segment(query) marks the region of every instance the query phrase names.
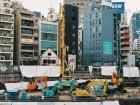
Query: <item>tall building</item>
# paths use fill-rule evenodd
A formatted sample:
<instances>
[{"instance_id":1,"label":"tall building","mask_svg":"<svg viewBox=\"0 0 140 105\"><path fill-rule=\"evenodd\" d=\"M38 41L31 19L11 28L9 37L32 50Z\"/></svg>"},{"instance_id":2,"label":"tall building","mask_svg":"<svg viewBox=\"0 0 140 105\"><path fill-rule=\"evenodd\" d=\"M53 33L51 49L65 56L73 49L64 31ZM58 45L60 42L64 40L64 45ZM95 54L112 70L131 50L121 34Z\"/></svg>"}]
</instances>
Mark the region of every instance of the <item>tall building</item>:
<instances>
[{"instance_id":1,"label":"tall building","mask_svg":"<svg viewBox=\"0 0 140 105\"><path fill-rule=\"evenodd\" d=\"M64 4L68 4L71 5L79 7L78 8L78 20L79 24L77 25L79 25L78 30L78 56L79 60L78 58L79 65L82 65L83 60L82 62L83 58L82 56L83 52L83 23L84 13L86 10L89 4L94 4L99 1L101 2L101 0L64 0Z\"/></svg>"},{"instance_id":2,"label":"tall building","mask_svg":"<svg viewBox=\"0 0 140 105\"><path fill-rule=\"evenodd\" d=\"M40 24L39 27L40 27L39 32L39 55L42 55L46 50L50 49L56 54L58 54L58 13L56 13L54 8L49 8L49 10L47 18L42 18L39 23Z\"/></svg>"},{"instance_id":3,"label":"tall building","mask_svg":"<svg viewBox=\"0 0 140 105\"><path fill-rule=\"evenodd\" d=\"M89 4L91 4L95 2L96 1L100 1L98 0L85 0L87 1L83 0L64 0L64 4L69 4L75 6L77 6L79 10L79 14L78 12L79 16L78 15L79 19L79 25L82 21L82 18L81 18L84 14L85 11Z\"/></svg>"},{"instance_id":4,"label":"tall building","mask_svg":"<svg viewBox=\"0 0 140 105\"><path fill-rule=\"evenodd\" d=\"M121 25L120 28L120 36L121 42L120 40L121 50L121 60L122 66L127 66L127 59L128 55L130 52L130 41L129 30L129 26L127 25Z\"/></svg>"},{"instance_id":5,"label":"tall building","mask_svg":"<svg viewBox=\"0 0 140 105\"><path fill-rule=\"evenodd\" d=\"M110 7L104 7L101 5L96 5L92 4L94 5L89 6L86 11L84 17L85 17L84 20L83 45L83 64L86 65L100 66L103 65L107 66L112 65L117 65L118 63L119 44L118 40L119 32L119 26L120 16L115 10Z\"/></svg>"},{"instance_id":6,"label":"tall building","mask_svg":"<svg viewBox=\"0 0 140 105\"><path fill-rule=\"evenodd\" d=\"M82 58L83 50L83 19L80 21L82 21L80 25L79 24L78 33L78 61L79 65L82 65L83 61L83 56Z\"/></svg>"},{"instance_id":7,"label":"tall building","mask_svg":"<svg viewBox=\"0 0 140 105\"><path fill-rule=\"evenodd\" d=\"M56 13L54 8L49 8L48 13L47 19L48 21L57 22L58 21L58 17L59 17L58 13Z\"/></svg>"},{"instance_id":8,"label":"tall building","mask_svg":"<svg viewBox=\"0 0 140 105\"><path fill-rule=\"evenodd\" d=\"M67 51L67 61L68 59L68 55L76 55L76 62L78 65L78 7L70 5L64 5L64 9L65 13L64 11L65 25L65 44L67 49L66 53Z\"/></svg>"},{"instance_id":9,"label":"tall building","mask_svg":"<svg viewBox=\"0 0 140 105\"><path fill-rule=\"evenodd\" d=\"M138 50L134 50L132 51L132 55L135 55L135 65L137 68L138 66L140 70L140 49Z\"/></svg>"},{"instance_id":10,"label":"tall building","mask_svg":"<svg viewBox=\"0 0 140 105\"><path fill-rule=\"evenodd\" d=\"M121 15L120 31L120 43L121 57L121 62L122 66L127 66L128 54L130 53L131 49L130 50L131 45L130 40L131 42L130 35L130 29L127 22L127 13L126 12L122 14Z\"/></svg>"},{"instance_id":11,"label":"tall building","mask_svg":"<svg viewBox=\"0 0 140 105\"><path fill-rule=\"evenodd\" d=\"M132 32L132 38L134 42L134 39L138 39L140 35L140 11L133 13L131 20L131 26L132 30L131 28Z\"/></svg>"},{"instance_id":12,"label":"tall building","mask_svg":"<svg viewBox=\"0 0 140 105\"><path fill-rule=\"evenodd\" d=\"M15 24L15 28L14 45L14 64L17 65L36 65L38 60L38 43L39 35L38 37L39 31L38 33L39 26L39 22L38 18L34 16L34 12L33 12L29 10L24 8L20 2L13 2L13 6L12 6L14 10Z\"/></svg>"},{"instance_id":13,"label":"tall building","mask_svg":"<svg viewBox=\"0 0 140 105\"><path fill-rule=\"evenodd\" d=\"M13 9L11 8L11 4L13 4L9 1L11 0L0 0L0 66L13 66L13 45L14 29L14 22Z\"/></svg>"},{"instance_id":14,"label":"tall building","mask_svg":"<svg viewBox=\"0 0 140 105\"><path fill-rule=\"evenodd\" d=\"M53 53L54 51L56 55L58 52L58 22L53 22L49 21L46 19L41 19L40 26L40 30L39 34L40 32L39 39L39 53L40 55L44 53L44 52L50 48L52 51L53 49Z\"/></svg>"},{"instance_id":15,"label":"tall building","mask_svg":"<svg viewBox=\"0 0 140 105\"><path fill-rule=\"evenodd\" d=\"M139 39L135 39L133 43L133 50L140 50L140 36Z\"/></svg>"}]
</instances>

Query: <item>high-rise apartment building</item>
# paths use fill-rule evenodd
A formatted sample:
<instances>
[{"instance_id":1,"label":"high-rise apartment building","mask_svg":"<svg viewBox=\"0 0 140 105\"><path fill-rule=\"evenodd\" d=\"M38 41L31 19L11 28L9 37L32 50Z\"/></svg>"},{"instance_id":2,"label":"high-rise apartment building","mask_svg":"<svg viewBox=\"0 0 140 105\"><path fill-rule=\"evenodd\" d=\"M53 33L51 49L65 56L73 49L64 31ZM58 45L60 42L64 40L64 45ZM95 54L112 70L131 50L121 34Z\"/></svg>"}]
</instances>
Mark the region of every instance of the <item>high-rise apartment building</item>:
<instances>
[{"instance_id":1,"label":"high-rise apartment building","mask_svg":"<svg viewBox=\"0 0 140 105\"><path fill-rule=\"evenodd\" d=\"M24 8L20 2L13 2L13 6L12 6L14 10L15 24L15 29L14 46L14 64L17 65L36 65L38 60L38 47L39 31L38 33L39 27L39 23L38 18L34 16L34 12L31 11Z\"/></svg>"},{"instance_id":2,"label":"high-rise apartment building","mask_svg":"<svg viewBox=\"0 0 140 105\"><path fill-rule=\"evenodd\" d=\"M138 39L140 35L140 11L133 13L131 20L131 26L132 30L131 28L132 32L132 34L131 32L133 41L136 39Z\"/></svg>"},{"instance_id":3,"label":"high-rise apartment building","mask_svg":"<svg viewBox=\"0 0 140 105\"><path fill-rule=\"evenodd\" d=\"M120 16L115 10L110 7L104 7L101 5L96 5L92 4L94 5L89 6L86 11L84 17L84 24L83 44L83 64L85 65L102 66L100 65L109 66L116 65L118 64L118 60L119 46L118 37L119 39L119 24Z\"/></svg>"},{"instance_id":4,"label":"high-rise apartment building","mask_svg":"<svg viewBox=\"0 0 140 105\"><path fill-rule=\"evenodd\" d=\"M121 15L120 31L120 43L121 57L121 65L123 66L127 66L128 54L130 53L131 49L130 50L131 46L131 42L130 44L131 40L130 33L130 29L127 22L127 13L126 12L122 14Z\"/></svg>"},{"instance_id":5,"label":"high-rise apartment building","mask_svg":"<svg viewBox=\"0 0 140 105\"><path fill-rule=\"evenodd\" d=\"M127 25L121 25L120 28L120 41L121 55L121 60L122 66L126 66L127 65L127 61L128 53L130 53L130 41L129 30L129 26Z\"/></svg>"},{"instance_id":6,"label":"high-rise apartment building","mask_svg":"<svg viewBox=\"0 0 140 105\"><path fill-rule=\"evenodd\" d=\"M9 1L11 0L0 0L0 66L13 66L13 45L14 29L14 22L13 9L11 8L11 4L13 4Z\"/></svg>"}]
</instances>

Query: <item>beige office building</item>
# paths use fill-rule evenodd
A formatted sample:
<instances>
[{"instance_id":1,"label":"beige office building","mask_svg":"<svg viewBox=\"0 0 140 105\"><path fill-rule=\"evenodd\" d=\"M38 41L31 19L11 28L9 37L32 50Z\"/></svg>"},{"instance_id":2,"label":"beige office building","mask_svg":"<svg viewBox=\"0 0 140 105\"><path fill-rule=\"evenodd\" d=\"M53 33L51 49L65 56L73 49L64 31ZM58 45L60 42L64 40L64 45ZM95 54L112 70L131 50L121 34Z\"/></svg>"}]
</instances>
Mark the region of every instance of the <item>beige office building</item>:
<instances>
[{"instance_id":1,"label":"beige office building","mask_svg":"<svg viewBox=\"0 0 140 105\"><path fill-rule=\"evenodd\" d=\"M17 65L36 65L38 60L38 35L39 23L39 19L34 16L34 12L33 12L29 10L24 8L20 2L13 2L13 4L12 6L14 10L15 23L15 27L14 48L14 64Z\"/></svg>"}]
</instances>

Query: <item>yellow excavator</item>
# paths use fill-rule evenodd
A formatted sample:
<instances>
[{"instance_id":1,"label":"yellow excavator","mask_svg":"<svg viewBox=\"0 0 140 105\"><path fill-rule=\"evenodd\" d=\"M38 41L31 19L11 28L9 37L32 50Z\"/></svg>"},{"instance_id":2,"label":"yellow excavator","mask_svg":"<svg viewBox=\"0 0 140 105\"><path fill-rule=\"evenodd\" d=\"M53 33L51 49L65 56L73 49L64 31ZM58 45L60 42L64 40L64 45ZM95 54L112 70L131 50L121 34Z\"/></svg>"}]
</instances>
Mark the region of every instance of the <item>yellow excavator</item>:
<instances>
[{"instance_id":1,"label":"yellow excavator","mask_svg":"<svg viewBox=\"0 0 140 105\"><path fill-rule=\"evenodd\" d=\"M106 96L108 91L115 90L122 81L123 80L119 79L115 73L113 73L112 78L112 80L111 81L107 80L96 80L90 81L87 85L86 87L85 85L85 89L79 89L81 88L75 89L77 90L73 93L77 96L94 96L92 95L101 96Z\"/></svg>"}]
</instances>

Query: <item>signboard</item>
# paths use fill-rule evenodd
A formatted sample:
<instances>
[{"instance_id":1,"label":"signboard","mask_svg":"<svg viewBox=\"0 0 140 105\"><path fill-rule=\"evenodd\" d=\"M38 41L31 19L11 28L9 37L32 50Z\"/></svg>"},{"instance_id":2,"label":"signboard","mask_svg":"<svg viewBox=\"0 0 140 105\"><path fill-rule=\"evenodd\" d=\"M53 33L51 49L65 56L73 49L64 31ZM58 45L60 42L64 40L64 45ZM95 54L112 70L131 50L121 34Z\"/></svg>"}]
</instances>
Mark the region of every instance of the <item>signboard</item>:
<instances>
[{"instance_id":1,"label":"signboard","mask_svg":"<svg viewBox=\"0 0 140 105\"><path fill-rule=\"evenodd\" d=\"M20 40L24 43L33 43L33 39L22 39Z\"/></svg>"},{"instance_id":2,"label":"signboard","mask_svg":"<svg viewBox=\"0 0 140 105\"><path fill-rule=\"evenodd\" d=\"M76 69L76 55L68 55L68 63L69 69L74 70Z\"/></svg>"},{"instance_id":3,"label":"signboard","mask_svg":"<svg viewBox=\"0 0 140 105\"><path fill-rule=\"evenodd\" d=\"M124 13L125 9L125 2L113 2L112 4L114 9L119 13Z\"/></svg>"},{"instance_id":4,"label":"signboard","mask_svg":"<svg viewBox=\"0 0 140 105\"><path fill-rule=\"evenodd\" d=\"M113 7L112 6L112 0L102 0L102 5L107 6Z\"/></svg>"},{"instance_id":5,"label":"signboard","mask_svg":"<svg viewBox=\"0 0 140 105\"><path fill-rule=\"evenodd\" d=\"M112 54L112 41L104 41L103 44L103 53L106 54Z\"/></svg>"}]
</instances>

